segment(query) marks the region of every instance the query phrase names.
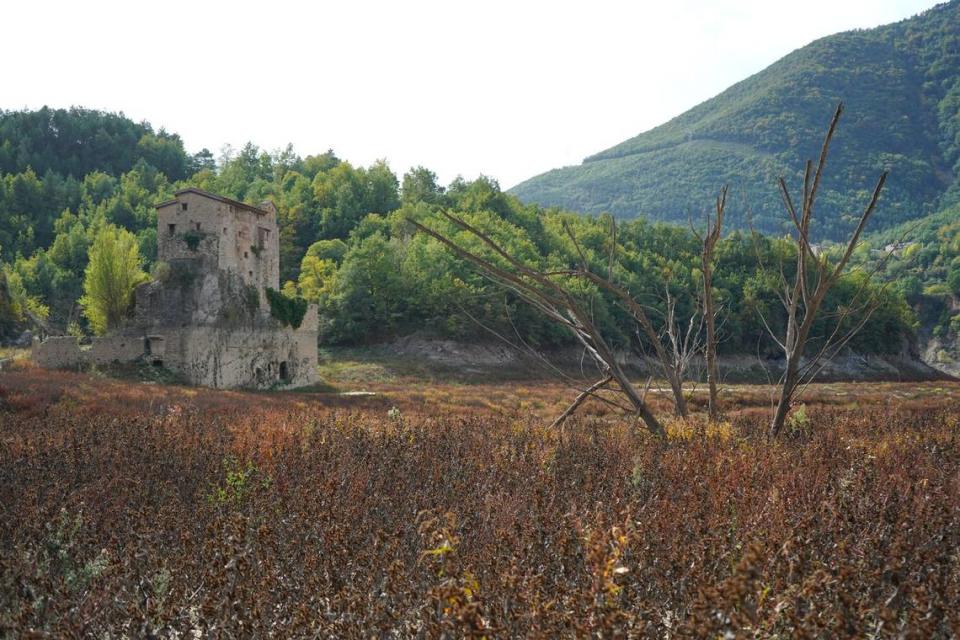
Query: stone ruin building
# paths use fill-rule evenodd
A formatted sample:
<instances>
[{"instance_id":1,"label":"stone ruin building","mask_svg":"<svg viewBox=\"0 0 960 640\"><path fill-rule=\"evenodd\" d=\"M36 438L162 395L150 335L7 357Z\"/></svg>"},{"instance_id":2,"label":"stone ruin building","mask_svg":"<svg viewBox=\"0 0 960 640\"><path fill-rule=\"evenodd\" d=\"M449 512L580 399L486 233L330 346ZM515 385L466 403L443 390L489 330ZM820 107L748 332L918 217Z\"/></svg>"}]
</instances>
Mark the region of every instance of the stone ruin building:
<instances>
[{"instance_id":1,"label":"stone ruin building","mask_svg":"<svg viewBox=\"0 0 960 640\"><path fill-rule=\"evenodd\" d=\"M317 310L312 304L302 313L284 313L273 292L279 290L279 236L275 207L269 202L254 206L192 188L176 191L175 198L157 205L158 267L155 279L136 288L133 316L123 328L82 347L74 337L51 337L33 343L33 360L42 367L57 368L140 361L167 368L191 384L222 388L260 388L305 386L317 381Z\"/></svg>"}]
</instances>

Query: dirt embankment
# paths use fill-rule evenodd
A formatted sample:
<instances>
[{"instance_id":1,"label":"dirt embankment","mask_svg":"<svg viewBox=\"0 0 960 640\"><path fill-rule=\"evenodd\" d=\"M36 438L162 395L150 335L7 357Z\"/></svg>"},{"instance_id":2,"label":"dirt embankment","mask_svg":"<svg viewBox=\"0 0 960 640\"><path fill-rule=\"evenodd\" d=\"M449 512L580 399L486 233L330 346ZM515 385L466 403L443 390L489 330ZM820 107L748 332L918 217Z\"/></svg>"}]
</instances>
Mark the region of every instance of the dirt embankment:
<instances>
[{"instance_id":1,"label":"dirt embankment","mask_svg":"<svg viewBox=\"0 0 960 640\"><path fill-rule=\"evenodd\" d=\"M564 369L592 368L593 364L579 349L571 348L539 352L519 350L504 343L494 342L477 344L435 339L418 335L411 335L379 348L390 354L440 368L475 374L508 371L519 372L527 369L532 373L548 373L552 366ZM960 375L960 370L954 371L930 366L911 349L905 349L898 355L869 355L847 352L820 366L817 380L822 382L839 381L911 381L934 380ZM759 383L774 382L782 375L785 362L781 359L761 359L754 355L722 355L718 360L722 378L729 382ZM637 375L660 376L660 366L654 359L629 353L620 353L620 363ZM692 378L702 378L705 368L702 361L695 361L691 367Z\"/></svg>"},{"instance_id":2,"label":"dirt embankment","mask_svg":"<svg viewBox=\"0 0 960 640\"><path fill-rule=\"evenodd\" d=\"M948 375L958 378L960 378L960 342L956 342L952 344L938 337L932 337L924 344L923 351L923 360L932 367Z\"/></svg>"}]
</instances>

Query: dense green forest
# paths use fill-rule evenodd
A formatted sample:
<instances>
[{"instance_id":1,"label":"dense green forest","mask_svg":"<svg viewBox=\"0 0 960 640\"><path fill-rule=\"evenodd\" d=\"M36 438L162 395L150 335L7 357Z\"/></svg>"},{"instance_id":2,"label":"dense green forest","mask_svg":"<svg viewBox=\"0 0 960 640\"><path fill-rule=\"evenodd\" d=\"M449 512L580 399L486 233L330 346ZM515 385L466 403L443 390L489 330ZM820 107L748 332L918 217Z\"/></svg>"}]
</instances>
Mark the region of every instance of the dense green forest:
<instances>
[{"instance_id":1,"label":"dense green forest","mask_svg":"<svg viewBox=\"0 0 960 640\"><path fill-rule=\"evenodd\" d=\"M822 239L841 239L883 170L891 172L873 223L875 229L889 228L960 201L960 0L953 0L910 19L874 29L840 33L816 41L666 123L586 159L581 165L554 170L526 181L510 191L525 201L590 213L610 212L625 219L635 217L684 223L708 207L719 184L731 184L731 224L745 228L750 218L757 229L777 233L788 231L775 181L780 174L798 185L805 160L816 156L834 106L841 100L848 106L834 143L819 201L817 236Z\"/></svg>"},{"instance_id":2,"label":"dense green forest","mask_svg":"<svg viewBox=\"0 0 960 640\"><path fill-rule=\"evenodd\" d=\"M858 257L861 265L868 269L881 268L880 274L884 280L895 283L915 310L921 327L947 344L953 344L955 352L960 349L960 285L960 204L955 204L939 212L873 235Z\"/></svg>"},{"instance_id":3,"label":"dense green forest","mask_svg":"<svg viewBox=\"0 0 960 640\"><path fill-rule=\"evenodd\" d=\"M414 332L463 339L491 339L490 330L540 347L568 344L568 335L428 237L415 234L407 219L429 220L433 226L444 227L439 210L452 210L484 229L532 265L570 267L579 257L562 228L563 220L572 225L592 260L605 264L609 247L608 220L523 203L486 177L441 186L432 172L419 166L399 178L384 161L357 168L331 152L301 158L290 148L270 153L250 144L213 162L209 152L188 156L179 138L107 113L45 110L33 113L11 113L0 115L0 129L25 153L15 157L0 178L0 259L3 263L4 305L0 305L0 329L13 334L28 308L56 327L82 333L90 330L78 306L89 249L97 232L110 224L134 232L148 272L156 258L155 204L187 185L254 203L270 198L277 205L281 230L281 277L286 295L303 297L321 306L322 341L329 344L360 344L390 339ZM758 254L766 265L789 259L793 246L785 240L735 232L719 245L716 285L724 317L722 351L774 352L765 339L758 309L774 324L778 316L770 274L759 267ZM680 313L690 315L699 285L699 244L688 228L636 220L620 224L618 236L618 278L643 301L662 310L667 287L685 306ZM855 346L866 351L898 351L915 321L899 290L892 289ZM623 312L597 291L584 290L598 318L620 346L642 348ZM100 146L95 154L82 142L63 155L42 152L66 122L85 135L84 140L111 140L116 149ZM860 277L854 273L837 288L829 304L835 308L852 294ZM160 139L165 153L149 154ZM38 176L30 163L37 161L45 170ZM826 315L820 332L828 330Z\"/></svg>"}]
</instances>

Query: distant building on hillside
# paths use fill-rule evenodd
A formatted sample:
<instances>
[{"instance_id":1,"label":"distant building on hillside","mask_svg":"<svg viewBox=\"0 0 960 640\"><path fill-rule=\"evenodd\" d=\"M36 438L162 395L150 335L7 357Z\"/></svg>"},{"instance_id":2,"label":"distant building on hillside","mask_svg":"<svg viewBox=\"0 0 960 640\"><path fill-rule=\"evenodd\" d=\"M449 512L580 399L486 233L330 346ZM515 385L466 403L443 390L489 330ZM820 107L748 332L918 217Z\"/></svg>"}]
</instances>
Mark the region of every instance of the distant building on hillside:
<instances>
[{"instance_id":1,"label":"distant building on hillside","mask_svg":"<svg viewBox=\"0 0 960 640\"><path fill-rule=\"evenodd\" d=\"M94 340L88 348L82 348L73 337L53 337L33 343L33 359L42 366L58 368L141 360L170 369L192 384L224 388L246 387L258 388L303 386L317 381L317 308L284 304L275 306L279 284L279 236L275 207L269 202L254 206L192 188L176 192L175 198L157 205L157 232L158 260L157 279L137 287L132 320L122 330Z\"/></svg>"},{"instance_id":2,"label":"distant building on hillside","mask_svg":"<svg viewBox=\"0 0 960 640\"><path fill-rule=\"evenodd\" d=\"M904 250L915 244L915 242L895 242L897 243L886 244L883 251L888 254L892 253L896 253Z\"/></svg>"}]
</instances>

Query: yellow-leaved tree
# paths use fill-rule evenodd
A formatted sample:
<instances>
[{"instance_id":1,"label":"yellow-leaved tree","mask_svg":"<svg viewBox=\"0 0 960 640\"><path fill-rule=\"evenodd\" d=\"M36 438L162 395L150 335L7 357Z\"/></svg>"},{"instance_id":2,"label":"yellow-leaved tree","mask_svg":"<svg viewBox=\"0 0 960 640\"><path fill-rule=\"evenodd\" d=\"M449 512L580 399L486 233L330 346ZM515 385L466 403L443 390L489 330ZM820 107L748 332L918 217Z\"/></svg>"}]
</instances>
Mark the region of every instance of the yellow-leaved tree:
<instances>
[{"instance_id":1,"label":"yellow-leaved tree","mask_svg":"<svg viewBox=\"0 0 960 640\"><path fill-rule=\"evenodd\" d=\"M148 279L141 267L142 263L136 238L131 232L108 224L99 230L89 250L89 262L86 268L83 286L83 294L80 301L85 316L96 334L101 335L120 326L127 316L132 303L135 287Z\"/></svg>"}]
</instances>

